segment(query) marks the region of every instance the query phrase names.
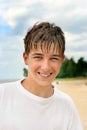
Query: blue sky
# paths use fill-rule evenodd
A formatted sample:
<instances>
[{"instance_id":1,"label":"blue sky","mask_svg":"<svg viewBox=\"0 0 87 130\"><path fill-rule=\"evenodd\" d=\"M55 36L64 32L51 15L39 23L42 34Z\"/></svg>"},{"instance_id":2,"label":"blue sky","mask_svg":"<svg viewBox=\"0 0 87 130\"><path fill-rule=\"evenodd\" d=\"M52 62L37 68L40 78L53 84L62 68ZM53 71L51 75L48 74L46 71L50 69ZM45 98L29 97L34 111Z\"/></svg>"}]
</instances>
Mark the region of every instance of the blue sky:
<instances>
[{"instance_id":1,"label":"blue sky","mask_svg":"<svg viewBox=\"0 0 87 130\"><path fill-rule=\"evenodd\" d=\"M54 0L26 0L14 0L16 1L8 0L0 0L0 80L5 79L19 79L23 77L23 68L27 66L25 66L23 61L22 54L24 50L23 43L23 39L27 31L33 24L37 22L48 21L57 25L60 26L65 33L66 41L66 48L65 55L69 58L73 57L77 61L80 57L84 57L85 60L87 60L87 0L61 0L62 1Z\"/></svg>"}]
</instances>

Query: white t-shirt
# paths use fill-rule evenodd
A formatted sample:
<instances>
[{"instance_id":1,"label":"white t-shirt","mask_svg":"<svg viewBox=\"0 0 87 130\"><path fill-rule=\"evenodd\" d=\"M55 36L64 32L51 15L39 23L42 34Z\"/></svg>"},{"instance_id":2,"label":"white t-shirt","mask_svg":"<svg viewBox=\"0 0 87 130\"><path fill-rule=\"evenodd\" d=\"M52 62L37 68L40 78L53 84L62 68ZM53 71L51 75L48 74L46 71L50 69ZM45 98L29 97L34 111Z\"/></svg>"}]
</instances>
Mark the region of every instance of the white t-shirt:
<instances>
[{"instance_id":1,"label":"white t-shirt","mask_svg":"<svg viewBox=\"0 0 87 130\"><path fill-rule=\"evenodd\" d=\"M83 130L79 117L78 113L72 100L69 96L59 90L55 87L54 89L54 93L51 97L47 98L45 98L39 97L29 92L21 85L21 81L16 81L16 82L1 84L0 87L0 130Z\"/></svg>"}]
</instances>

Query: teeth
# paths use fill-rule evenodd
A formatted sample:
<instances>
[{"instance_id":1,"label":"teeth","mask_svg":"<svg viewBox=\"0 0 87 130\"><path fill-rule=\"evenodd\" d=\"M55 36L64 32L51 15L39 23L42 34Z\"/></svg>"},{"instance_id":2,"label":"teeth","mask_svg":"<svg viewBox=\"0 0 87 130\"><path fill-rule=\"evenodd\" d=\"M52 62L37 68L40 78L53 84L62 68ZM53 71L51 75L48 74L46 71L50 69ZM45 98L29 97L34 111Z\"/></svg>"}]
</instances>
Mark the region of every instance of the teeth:
<instances>
[{"instance_id":1,"label":"teeth","mask_svg":"<svg viewBox=\"0 0 87 130\"><path fill-rule=\"evenodd\" d=\"M46 77L50 75L51 74L41 74L41 75Z\"/></svg>"},{"instance_id":2,"label":"teeth","mask_svg":"<svg viewBox=\"0 0 87 130\"><path fill-rule=\"evenodd\" d=\"M42 76L47 77L51 75L51 73L49 74L38 73Z\"/></svg>"}]
</instances>

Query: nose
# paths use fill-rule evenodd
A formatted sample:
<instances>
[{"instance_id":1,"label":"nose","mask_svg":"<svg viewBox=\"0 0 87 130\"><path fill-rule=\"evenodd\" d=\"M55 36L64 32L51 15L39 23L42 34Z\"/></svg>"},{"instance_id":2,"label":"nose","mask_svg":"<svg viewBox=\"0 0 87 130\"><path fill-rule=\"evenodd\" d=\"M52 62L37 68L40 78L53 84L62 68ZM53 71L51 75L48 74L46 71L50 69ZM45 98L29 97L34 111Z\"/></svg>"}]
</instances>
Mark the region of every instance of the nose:
<instances>
[{"instance_id":1,"label":"nose","mask_svg":"<svg viewBox=\"0 0 87 130\"><path fill-rule=\"evenodd\" d=\"M48 61L47 59L43 61L41 67L44 72L48 72L50 69L50 64L49 59Z\"/></svg>"}]
</instances>

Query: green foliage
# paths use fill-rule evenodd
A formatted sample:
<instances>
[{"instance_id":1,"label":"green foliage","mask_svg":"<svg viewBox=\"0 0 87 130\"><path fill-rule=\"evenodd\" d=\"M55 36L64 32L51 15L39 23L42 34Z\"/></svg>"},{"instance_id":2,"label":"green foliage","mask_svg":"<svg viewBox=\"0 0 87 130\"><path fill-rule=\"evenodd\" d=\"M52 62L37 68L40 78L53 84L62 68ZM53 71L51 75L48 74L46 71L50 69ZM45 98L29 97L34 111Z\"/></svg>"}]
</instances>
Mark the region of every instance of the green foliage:
<instances>
[{"instance_id":1,"label":"green foliage","mask_svg":"<svg viewBox=\"0 0 87 130\"><path fill-rule=\"evenodd\" d=\"M86 62L82 56L79 60L78 58L77 64L72 57L71 59L66 58L65 61L64 61L59 74L58 74L56 78L62 78L73 77L86 76L87 76L87 60Z\"/></svg>"},{"instance_id":2,"label":"green foliage","mask_svg":"<svg viewBox=\"0 0 87 130\"><path fill-rule=\"evenodd\" d=\"M23 70L23 76L26 77L28 76L28 71L25 67Z\"/></svg>"},{"instance_id":3,"label":"green foliage","mask_svg":"<svg viewBox=\"0 0 87 130\"><path fill-rule=\"evenodd\" d=\"M83 60L85 59L82 57L78 60L77 67L77 76L81 75L82 76L87 76L87 62Z\"/></svg>"},{"instance_id":4,"label":"green foliage","mask_svg":"<svg viewBox=\"0 0 87 130\"><path fill-rule=\"evenodd\" d=\"M66 58L63 63L59 74L58 74L56 78L63 78L72 77L73 78L74 77L87 76L87 60L86 62L82 56L79 60L78 58L77 64L72 57L71 59ZM28 75L28 71L25 67L23 70L23 74L26 78Z\"/></svg>"},{"instance_id":5,"label":"green foliage","mask_svg":"<svg viewBox=\"0 0 87 130\"><path fill-rule=\"evenodd\" d=\"M62 65L59 75L58 74L56 78L59 78L57 77L62 78L67 77L67 70L68 62L69 62L67 58L66 58Z\"/></svg>"}]
</instances>

